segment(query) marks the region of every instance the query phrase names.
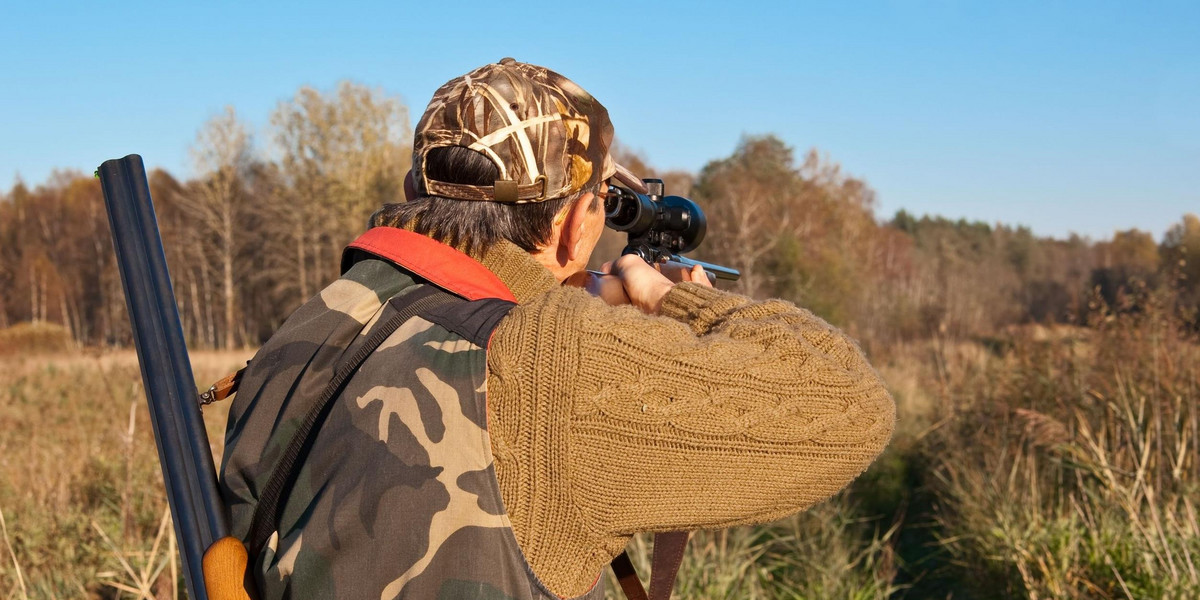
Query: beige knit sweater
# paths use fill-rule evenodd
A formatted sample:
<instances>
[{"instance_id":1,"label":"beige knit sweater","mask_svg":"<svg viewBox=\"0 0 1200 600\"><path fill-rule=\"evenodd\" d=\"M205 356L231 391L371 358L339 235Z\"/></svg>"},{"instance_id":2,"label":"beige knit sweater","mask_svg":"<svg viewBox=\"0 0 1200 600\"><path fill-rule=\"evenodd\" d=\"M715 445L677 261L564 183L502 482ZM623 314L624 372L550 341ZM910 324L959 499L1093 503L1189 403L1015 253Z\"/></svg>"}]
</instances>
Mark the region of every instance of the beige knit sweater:
<instances>
[{"instance_id":1,"label":"beige knit sweater","mask_svg":"<svg viewBox=\"0 0 1200 600\"><path fill-rule=\"evenodd\" d=\"M589 590L601 570L636 532L722 527L767 522L804 509L830 496L860 474L889 442L896 417L892 398L853 340L804 309L780 300L761 301L684 282L665 296L659 316L646 315L630 306L612 307L576 288L558 286L551 273L514 245L503 243L479 259L511 288L519 303L495 330L488 355L488 417L497 477L518 541L535 574L555 593L568 598Z\"/></svg>"}]
</instances>

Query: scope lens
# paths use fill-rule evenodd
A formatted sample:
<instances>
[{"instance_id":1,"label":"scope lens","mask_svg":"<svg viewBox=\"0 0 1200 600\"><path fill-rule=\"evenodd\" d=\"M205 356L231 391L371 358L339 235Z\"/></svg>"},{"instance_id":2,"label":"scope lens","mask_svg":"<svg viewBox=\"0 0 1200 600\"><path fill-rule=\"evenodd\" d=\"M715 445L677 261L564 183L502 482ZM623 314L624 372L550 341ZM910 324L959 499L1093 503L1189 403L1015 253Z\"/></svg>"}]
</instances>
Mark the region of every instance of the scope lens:
<instances>
[{"instance_id":1,"label":"scope lens","mask_svg":"<svg viewBox=\"0 0 1200 600\"><path fill-rule=\"evenodd\" d=\"M610 192L604 200L604 206L606 217L613 217L619 210L620 206L620 202L617 194Z\"/></svg>"},{"instance_id":2,"label":"scope lens","mask_svg":"<svg viewBox=\"0 0 1200 600\"><path fill-rule=\"evenodd\" d=\"M637 219L639 206L637 197L631 192L619 187L611 187L605 201L605 214L608 225L613 228L621 230L627 227Z\"/></svg>"}]
</instances>

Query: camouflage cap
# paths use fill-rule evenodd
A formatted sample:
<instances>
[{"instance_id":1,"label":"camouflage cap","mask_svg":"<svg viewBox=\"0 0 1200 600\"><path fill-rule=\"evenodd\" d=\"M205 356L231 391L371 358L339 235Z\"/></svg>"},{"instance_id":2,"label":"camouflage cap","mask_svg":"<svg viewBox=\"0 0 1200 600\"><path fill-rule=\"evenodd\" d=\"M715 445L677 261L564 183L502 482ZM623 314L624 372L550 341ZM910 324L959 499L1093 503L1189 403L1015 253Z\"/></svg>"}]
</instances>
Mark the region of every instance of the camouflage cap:
<instances>
[{"instance_id":1,"label":"camouflage cap","mask_svg":"<svg viewBox=\"0 0 1200 600\"><path fill-rule=\"evenodd\" d=\"M437 90L417 126L414 138L413 173L417 193L466 200L529 203L564 197L592 187L613 176L634 189L644 188L639 178L614 162L609 152L614 132L606 108L570 79L543 67L504 58L497 63L486 65L450 81ZM453 146L467 147L488 157L499 168L499 177L492 186L468 185L429 179L425 171L425 159L431 149Z\"/></svg>"}]
</instances>

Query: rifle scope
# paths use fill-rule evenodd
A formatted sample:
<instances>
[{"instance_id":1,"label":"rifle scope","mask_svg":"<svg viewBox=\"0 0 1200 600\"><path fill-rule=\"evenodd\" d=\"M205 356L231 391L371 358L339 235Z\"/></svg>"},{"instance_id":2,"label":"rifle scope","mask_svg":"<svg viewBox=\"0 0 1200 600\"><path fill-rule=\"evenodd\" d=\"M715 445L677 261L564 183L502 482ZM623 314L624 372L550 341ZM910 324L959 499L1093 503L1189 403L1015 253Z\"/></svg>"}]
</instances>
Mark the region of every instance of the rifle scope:
<instances>
[{"instance_id":1,"label":"rifle scope","mask_svg":"<svg viewBox=\"0 0 1200 600\"><path fill-rule=\"evenodd\" d=\"M612 186L605 200L606 226L628 234L628 244L624 254L635 253L648 262L652 263L660 261L664 255L680 254L695 250L704 239L707 227L705 215L699 206L691 200L678 196L664 196L664 185L661 179L645 179L648 194L640 194L625 188Z\"/></svg>"}]
</instances>

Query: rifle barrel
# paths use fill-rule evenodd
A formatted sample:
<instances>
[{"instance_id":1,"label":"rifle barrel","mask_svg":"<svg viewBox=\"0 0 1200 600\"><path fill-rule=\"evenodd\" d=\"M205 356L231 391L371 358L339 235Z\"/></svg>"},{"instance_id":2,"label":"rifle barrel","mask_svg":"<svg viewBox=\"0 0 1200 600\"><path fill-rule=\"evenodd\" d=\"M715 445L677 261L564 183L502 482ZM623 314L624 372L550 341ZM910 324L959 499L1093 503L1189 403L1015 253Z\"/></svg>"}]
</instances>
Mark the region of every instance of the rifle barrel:
<instances>
[{"instance_id":1,"label":"rifle barrel","mask_svg":"<svg viewBox=\"0 0 1200 600\"><path fill-rule=\"evenodd\" d=\"M194 600L208 600L202 569L203 554L217 540L227 536L229 529L217 483L216 472L197 398L197 393L142 159L136 154L104 162L98 169L148 403L153 429L190 596Z\"/></svg>"},{"instance_id":2,"label":"rifle barrel","mask_svg":"<svg viewBox=\"0 0 1200 600\"><path fill-rule=\"evenodd\" d=\"M699 265L716 278L731 281L737 281L740 277L740 272L732 268L701 261L694 260L683 256L673 256L670 260L689 266Z\"/></svg>"}]
</instances>

